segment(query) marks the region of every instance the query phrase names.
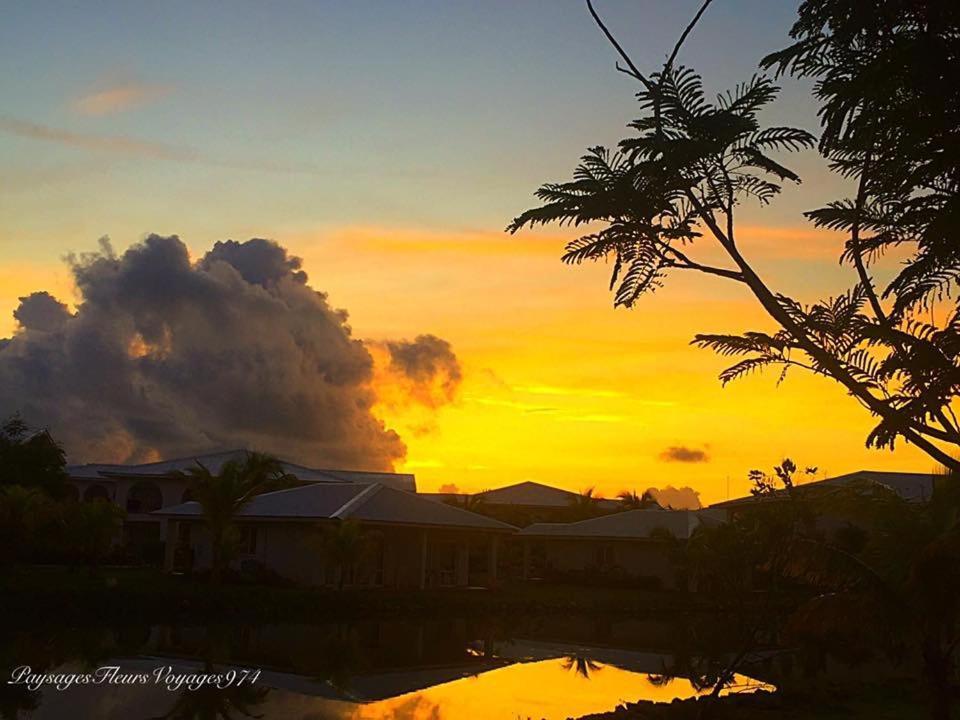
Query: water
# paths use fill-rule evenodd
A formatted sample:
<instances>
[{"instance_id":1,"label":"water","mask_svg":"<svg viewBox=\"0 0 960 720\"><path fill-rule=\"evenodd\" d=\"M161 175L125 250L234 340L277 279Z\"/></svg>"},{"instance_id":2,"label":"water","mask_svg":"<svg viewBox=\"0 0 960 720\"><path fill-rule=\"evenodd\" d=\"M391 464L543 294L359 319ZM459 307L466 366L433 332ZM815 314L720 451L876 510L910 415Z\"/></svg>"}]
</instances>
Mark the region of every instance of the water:
<instances>
[{"instance_id":1,"label":"water","mask_svg":"<svg viewBox=\"0 0 960 720\"><path fill-rule=\"evenodd\" d=\"M682 677L663 677L677 661L674 655L642 647L671 632L654 622L566 618L511 625L500 622L456 620L406 621L402 620L293 625L195 627L143 626L35 631L1 630L3 682L17 665L30 665L34 672L85 675L100 679L100 684L74 685L61 691L47 686L35 692L17 685L0 686L0 716L37 719L116 718L301 718L313 720L368 720L386 718L410 720L448 720L536 718L560 719L609 710L622 703L642 699L666 702L699 694L697 683ZM224 688L167 689L177 678L232 671L240 674L223 680ZM755 689L761 683L739 676L733 690Z\"/></svg>"}]
</instances>

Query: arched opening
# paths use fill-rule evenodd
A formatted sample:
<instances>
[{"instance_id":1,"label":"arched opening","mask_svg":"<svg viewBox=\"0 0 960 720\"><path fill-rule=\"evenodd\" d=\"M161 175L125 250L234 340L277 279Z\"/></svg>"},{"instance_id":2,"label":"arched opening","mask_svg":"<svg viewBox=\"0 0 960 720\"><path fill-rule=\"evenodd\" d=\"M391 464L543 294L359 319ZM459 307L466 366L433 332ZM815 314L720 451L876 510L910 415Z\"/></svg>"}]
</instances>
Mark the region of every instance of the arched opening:
<instances>
[{"instance_id":1,"label":"arched opening","mask_svg":"<svg viewBox=\"0 0 960 720\"><path fill-rule=\"evenodd\" d=\"M182 494L181 502L184 503L192 501L195 499L193 491L188 487Z\"/></svg>"},{"instance_id":2,"label":"arched opening","mask_svg":"<svg viewBox=\"0 0 960 720\"><path fill-rule=\"evenodd\" d=\"M148 481L139 481L130 487L127 497L126 508L129 513L148 513L160 509L163 503L162 494L159 488L155 483Z\"/></svg>"},{"instance_id":3,"label":"arched opening","mask_svg":"<svg viewBox=\"0 0 960 720\"><path fill-rule=\"evenodd\" d=\"M99 484L95 484L88 486L84 492L83 497L85 502L91 502L100 500L109 502L110 500L109 494L104 486Z\"/></svg>"}]
</instances>

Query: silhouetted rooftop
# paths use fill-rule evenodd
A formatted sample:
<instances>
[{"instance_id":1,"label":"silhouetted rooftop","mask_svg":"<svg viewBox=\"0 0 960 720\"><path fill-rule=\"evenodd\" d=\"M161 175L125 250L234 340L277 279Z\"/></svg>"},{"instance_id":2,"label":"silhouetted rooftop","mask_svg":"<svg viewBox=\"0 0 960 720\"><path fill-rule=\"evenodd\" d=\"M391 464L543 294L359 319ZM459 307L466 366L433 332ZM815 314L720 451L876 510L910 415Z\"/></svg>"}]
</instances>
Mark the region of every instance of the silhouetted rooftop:
<instances>
[{"instance_id":1,"label":"silhouetted rooftop","mask_svg":"<svg viewBox=\"0 0 960 720\"><path fill-rule=\"evenodd\" d=\"M469 511L428 500L417 495L378 483L317 483L258 495L237 514L242 518L283 519L353 519L367 522L483 529L511 532L515 530L513 526ZM156 515L175 517L199 517L202 512L199 502L189 502L156 511Z\"/></svg>"},{"instance_id":2,"label":"silhouetted rooftop","mask_svg":"<svg viewBox=\"0 0 960 720\"><path fill-rule=\"evenodd\" d=\"M248 451L243 449L193 455L155 462L138 464L97 464L71 465L66 468L68 475L75 478L147 477L165 476L194 467L199 463L216 475L225 463L232 460L242 460ZM285 472L295 475L300 481L313 483L322 482L380 483L412 492L416 491L415 475L374 471L361 471L311 468L281 460Z\"/></svg>"},{"instance_id":3,"label":"silhouetted rooftop","mask_svg":"<svg viewBox=\"0 0 960 720\"><path fill-rule=\"evenodd\" d=\"M935 475L927 473L875 471L862 470L826 479L804 483L797 485L798 489L839 487L858 482L877 483L888 487L908 502L923 502L931 498ZM712 504L710 508L728 508L758 502L758 498L753 495ZM777 490L773 497L782 496L786 490Z\"/></svg>"},{"instance_id":4,"label":"silhouetted rooftop","mask_svg":"<svg viewBox=\"0 0 960 720\"><path fill-rule=\"evenodd\" d=\"M571 506L579 497L578 493L532 481L526 481L519 483L472 494L488 505L503 505L551 508L565 508ZM470 497L471 493L421 493L422 496L435 500L444 501L455 498L460 499ZM618 506L617 500L597 498L599 507L611 509Z\"/></svg>"},{"instance_id":5,"label":"silhouetted rooftop","mask_svg":"<svg viewBox=\"0 0 960 720\"><path fill-rule=\"evenodd\" d=\"M659 508L626 511L570 523L535 523L518 532L520 536L543 537L595 538L628 539L642 539L651 537L655 530L662 529L677 539L687 539L698 526L715 519L710 511L670 510Z\"/></svg>"}]
</instances>

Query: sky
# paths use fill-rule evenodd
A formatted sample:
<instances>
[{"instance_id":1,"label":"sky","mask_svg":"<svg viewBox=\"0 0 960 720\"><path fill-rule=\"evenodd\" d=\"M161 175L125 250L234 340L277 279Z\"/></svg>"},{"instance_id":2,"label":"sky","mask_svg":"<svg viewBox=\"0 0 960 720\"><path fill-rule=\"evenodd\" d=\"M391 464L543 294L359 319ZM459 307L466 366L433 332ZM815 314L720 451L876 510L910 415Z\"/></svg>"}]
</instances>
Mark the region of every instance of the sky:
<instances>
[{"instance_id":1,"label":"sky","mask_svg":"<svg viewBox=\"0 0 960 720\"><path fill-rule=\"evenodd\" d=\"M775 375L758 375L723 388L716 378L725 361L688 345L694 333L773 329L749 296L718 279L679 277L629 311L612 307L605 265L567 267L558 260L572 232L556 228L507 236L502 228L535 202L532 193L540 183L567 179L587 146L616 143L637 113L633 81L613 68L615 56L579 0L504 2L290 2L4 3L0 40L0 183L0 337L19 331L12 313L24 295L43 288L72 307L80 300L64 257L95 250L103 235L121 252L153 233L179 236L197 260L221 239L270 238L301 259L311 285L348 313L353 336L375 344L429 333L449 342L463 370L454 398L440 405L393 403L386 388L373 412L402 437L408 452L395 468L416 473L421 489L478 490L531 479L579 491L592 486L609 497L624 489L690 485L709 503L746 492L750 468L768 468L787 455L827 476L862 468L928 471L931 463L910 447L891 452L863 448L872 419L830 380L794 375L778 386ZM810 151L791 159L805 181L765 208L746 206L739 219L744 250L773 286L807 302L843 290L851 275L836 263L840 238L812 230L800 214L845 192ZM720 0L711 6L679 58L703 73L708 88L719 92L751 76L764 53L784 46L795 9L791 2ZM597 7L642 69L662 62L699 3L598 0ZM765 119L816 130L816 110L806 84L786 80L783 95Z\"/></svg>"}]
</instances>

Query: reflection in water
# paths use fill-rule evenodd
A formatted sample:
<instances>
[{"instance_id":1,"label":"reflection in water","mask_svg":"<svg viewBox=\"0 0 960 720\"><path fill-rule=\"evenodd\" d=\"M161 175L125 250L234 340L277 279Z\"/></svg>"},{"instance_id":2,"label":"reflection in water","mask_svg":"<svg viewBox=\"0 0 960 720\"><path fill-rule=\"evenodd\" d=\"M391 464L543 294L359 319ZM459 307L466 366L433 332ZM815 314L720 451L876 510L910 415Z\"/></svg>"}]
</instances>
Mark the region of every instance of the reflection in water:
<instances>
[{"instance_id":1,"label":"reflection in water","mask_svg":"<svg viewBox=\"0 0 960 720\"><path fill-rule=\"evenodd\" d=\"M589 679L590 673L600 670L602 666L592 660L588 657L580 655L571 655L564 658L563 663L565 669L574 671L584 678Z\"/></svg>"},{"instance_id":2,"label":"reflection in water","mask_svg":"<svg viewBox=\"0 0 960 720\"><path fill-rule=\"evenodd\" d=\"M701 693L698 683L662 674L673 662L672 656L642 649L639 631L632 647L591 646L586 633L572 641L574 621L567 624L568 637L544 639L548 626L520 628L462 620L369 622L210 628L170 627L103 629L52 633L43 638L20 631L0 630L2 670L29 663L36 671L78 671L104 664L119 665L124 672L148 673L158 666L171 665L176 673L219 672L233 667L262 669L256 685L171 691L157 685L75 687L63 692L47 689L32 693L16 686L0 685L0 714L4 718L90 718L198 720L236 718L301 718L313 720L442 720L514 718L565 718L611 709L623 702L645 699L664 702ZM612 635L631 636L627 627ZM738 677L736 682L748 685L752 681Z\"/></svg>"},{"instance_id":3,"label":"reflection in water","mask_svg":"<svg viewBox=\"0 0 960 720\"><path fill-rule=\"evenodd\" d=\"M339 717L345 720L372 720L384 718L403 718L407 720L458 720L462 718L542 718L556 720L609 710L624 702L633 702L641 699L669 702L676 698L692 697L699 693L689 682L677 679L665 686L655 685L645 674L591 661L591 674L587 677L572 671L566 658L516 664L427 689L413 694L357 707ZM747 678L737 678L738 682L748 684Z\"/></svg>"},{"instance_id":4,"label":"reflection in water","mask_svg":"<svg viewBox=\"0 0 960 720\"><path fill-rule=\"evenodd\" d=\"M256 709L264 703L271 688L260 687L250 684L243 684L222 689L209 685L204 685L194 690L180 690L176 700L167 712L159 716L154 720L232 720L236 718L264 718L263 714L257 714ZM210 662L205 662L203 670L209 674L217 673L219 669Z\"/></svg>"}]
</instances>

